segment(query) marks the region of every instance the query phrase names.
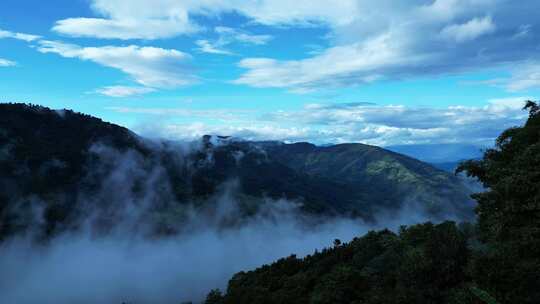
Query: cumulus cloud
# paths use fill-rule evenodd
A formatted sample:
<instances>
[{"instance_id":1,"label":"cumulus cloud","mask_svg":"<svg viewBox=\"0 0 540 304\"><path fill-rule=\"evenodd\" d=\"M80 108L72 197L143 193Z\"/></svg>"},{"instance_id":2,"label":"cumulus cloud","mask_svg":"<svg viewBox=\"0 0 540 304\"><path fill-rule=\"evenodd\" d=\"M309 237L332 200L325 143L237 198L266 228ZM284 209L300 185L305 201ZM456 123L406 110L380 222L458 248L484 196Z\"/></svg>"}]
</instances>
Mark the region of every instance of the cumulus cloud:
<instances>
[{"instance_id":1,"label":"cumulus cloud","mask_svg":"<svg viewBox=\"0 0 540 304\"><path fill-rule=\"evenodd\" d=\"M160 126L161 130L157 130L161 136L172 139L194 139L207 134L214 134L226 136L231 136L248 140L275 140L291 142L305 141L309 139L316 139L319 132L308 127L284 126L279 126L272 124L249 123L237 125L229 125L223 126L198 122L185 124L171 124ZM142 130L144 135L144 130Z\"/></svg>"},{"instance_id":2,"label":"cumulus cloud","mask_svg":"<svg viewBox=\"0 0 540 304\"><path fill-rule=\"evenodd\" d=\"M540 23L522 12L540 10L540 4L535 1L524 1L518 6L502 1L439 0L428 3L421 1L413 1L397 4L391 1L357 1L361 13L353 16L351 21L344 24L329 23L331 46L317 55L297 60L278 60L271 58L247 58L239 62L239 66L246 70L234 83L258 87L284 88L294 92L304 92L324 88L352 86L382 79L398 79L465 72L494 67L508 67L532 58L538 58L537 49L538 33L534 30Z\"/></svg>"},{"instance_id":3,"label":"cumulus cloud","mask_svg":"<svg viewBox=\"0 0 540 304\"><path fill-rule=\"evenodd\" d=\"M105 86L107 87L100 88L96 90L96 93L107 96L112 97L126 97L145 94L156 91L155 89L146 87L141 87L119 86Z\"/></svg>"},{"instance_id":4,"label":"cumulus cloud","mask_svg":"<svg viewBox=\"0 0 540 304\"><path fill-rule=\"evenodd\" d=\"M191 117L195 122L177 123L172 119L160 127L146 128L137 128L141 131L159 135L170 138L193 138L207 134L230 135L250 140L279 140L289 142L308 141L316 144L358 142L382 146L409 144L462 143L484 145L491 145L496 137L506 128L522 124L528 115L522 108L527 97L492 99L483 106L415 107L402 105L378 105L369 103L307 104L302 110L269 112L255 118L248 113L239 113L224 115L214 111L192 111L181 109L123 108L107 108L119 112L142 113L150 115L167 115L171 118L178 117ZM226 125L215 121L227 121Z\"/></svg>"},{"instance_id":5,"label":"cumulus cloud","mask_svg":"<svg viewBox=\"0 0 540 304\"><path fill-rule=\"evenodd\" d=\"M60 33L75 36L128 39L137 38L147 39L166 38L201 30L200 17L213 18L230 13L242 15L252 23L282 27L315 26L328 30L329 47L307 58L292 60L280 60L272 58L245 58L238 63L245 71L233 83L257 87L284 88L297 93L309 92L321 88L331 88L357 85L378 80L442 75L496 67L507 67L526 60L538 60L537 49L538 34L536 30L540 23L533 15L523 13L540 10L540 2L532 0L521 1L519 6L509 1L489 0L441 0L429 1L417 0L397 3L393 1L344 0L337 3L324 0L290 2L283 0L246 1L226 0L182 1L162 0L153 1L91 0L91 7L98 18L72 18L58 21L53 29ZM254 35L235 28L217 27L213 30L221 37L215 40L206 37L195 41L200 51L215 54L229 55L233 53L225 47L230 41L257 44L263 44L272 38L267 35Z\"/></svg>"},{"instance_id":6,"label":"cumulus cloud","mask_svg":"<svg viewBox=\"0 0 540 304\"><path fill-rule=\"evenodd\" d=\"M0 29L0 39L5 38L11 38L28 42L31 42L41 38L40 36L23 33L13 32L5 30Z\"/></svg>"},{"instance_id":7,"label":"cumulus cloud","mask_svg":"<svg viewBox=\"0 0 540 304\"><path fill-rule=\"evenodd\" d=\"M238 84L245 84L256 87L290 88L294 91L309 91L319 87L332 87L341 86L344 81L353 84L372 82L385 76L379 73L381 67L393 68L403 66L415 67L415 65L420 66L433 55L423 54L405 53L402 43L396 34L388 33L368 40L350 45L333 47L314 57L300 60L279 61L267 58L253 58L243 59L238 66L249 70L234 82Z\"/></svg>"},{"instance_id":8,"label":"cumulus cloud","mask_svg":"<svg viewBox=\"0 0 540 304\"><path fill-rule=\"evenodd\" d=\"M122 46L82 47L77 45L54 41L41 40L39 43L38 51L45 53L54 53L67 58L76 58L91 61L104 66L117 69L127 74L137 82L145 86L156 88L172 88L187 85L196 82L196 78L188 63L191 58L189 54L173 49L166 49L154 47L142 47L134 45Z\"/></svg>"},{"instance_id":9,"label":"cumulus cloud","mask_svg":"<svg viewBox=\"0 0 540 304\"><path fill-rule=\"evenodd\" d=\"M526 113L522 109L525 98L518 98L498 99L490 100L487 105L481 107L463 106L452 106L441 108L414 107L399 105L378 106L374 105L354 105L338 108L330 106L314 104L306 106L301 112L279 112L268 115L267 119L274 121L295 121L323 129L342 129L347 131L346 141L358 141L381 145L433 143L490 143L503 130L512 126L519 125L526 117Z\"/></svg>"},{"instance_id":10,"label":"cumulus cloud","mask_svg":"<svg viewBox=\"0 0 540 304\"><path fill-rule=\"evenodd\" d=\"M196 0L182 1L158 0L150 2L142 0L127 1L123 0L91 0L91 9L102 18L85 18L81 17L59 20L53 28L54 31L71 36L126 39L149 39L166 38L195 32L201 28L193 19L194 15L212 16L230 12L236 12L245 16L258 23L269 25L284 25L288 24L307 25L319 23L343 24L350 21L359 11L355 0L346 0L330 4L326 0L306 1L297 1L293 2L281 0L247 1L227 0Z\"/></svg>"},{"instance_id":11,"label":"cumulus cloud","mask_svg":"<svg viewBox=\"0 0 540 304\"><path fill-rule=\"evenodd\" d=\"M146 1L120 1L96 0L91 2L91 9L104 18L88 18L82 17L65 19L57 21L53 28L53 30L59 33L71 36L82 37L92 37L109 39L113 38L120 39L150 39L165 38L187 33L195 32L198 28L189 19L188 13L184 5L179 1L171 1L165 0L148 2Z\"/></svg>"},{"instance_id":12,"label":"cumulus cloud","mask_svg":"<svg viewBox=\"0 0 540 304\"><path fill-rule=\"evenodd\" d=\"M16 62L1 58L0 59L0 67L7 67L16 66Z\"/></svg>"}]
</instances>

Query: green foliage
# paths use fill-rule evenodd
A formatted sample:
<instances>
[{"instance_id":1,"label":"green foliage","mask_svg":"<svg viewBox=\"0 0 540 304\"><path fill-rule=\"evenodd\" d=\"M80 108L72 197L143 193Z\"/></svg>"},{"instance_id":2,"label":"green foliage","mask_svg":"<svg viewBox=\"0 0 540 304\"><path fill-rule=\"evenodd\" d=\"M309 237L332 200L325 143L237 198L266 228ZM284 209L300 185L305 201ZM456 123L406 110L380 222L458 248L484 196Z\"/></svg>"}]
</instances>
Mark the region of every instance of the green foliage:
<instances>
[{"instance_id":1,"label":"green foliage","mask_svg":"<svg viewBox=\"0 0 540 304\"><path fill-rule=\"evenodd\" d=\"M511 128L503 132L497 140L495 148L487 150L481 160L468 161L461 164L457 171L466 171L468 175L478 178L489 191L473 195L478 202L477 206L479 238L486 243L483 251L477 252L473 270L478 286L503 303L540 303L540 211L540 114L538 105L529 100L524 108L529 110L529 118L524 126Z\"/></svg>"},{"instance_id":2,"label":"green foliage","mask_svg":"<svg viewBox=\"0 0 540 304\"><path fill-rule=\"evenodd\" d=\"M483 301L487 304L498 304L498 303L490 294L483 290L477 287L473 286L469 288L471 292L472 293L479 299Z\"/></svg>"},{"instance_id":3,"label":"green foliage","mask_svg":"<svg viewBox=\"0 0 540 304\"><path fill-rule=\"evenodd\" d=\"M344 197L338 197L333 204L363 214L370 214L375 202L378 208L399 208L404 201L410 199L425 207L434 215L440 215L451 209L457 214L472 218L473 214L468 190L458 178L415 159L377 147L361 144L342 144L324 147L320 147L306 143L294 143L296 144L267 145L266 149L271 158L311 177L324 178L328 181L327 185L338 182L342 183L341 190L336 191L334 195L341 193L349 193Z\"/></svg>"},{"instance_id":4,"label":"green foliage","mask_svg":"<svg viewBox=\"0 0 540 304\"><path fill-rule=\"evenodd\" d=\"M279 260L270 265L265 265L253 271L238 273L231 279L222 303L386 303L449 303L454 296L456 290L464 288L465 272L468 256L465 236L452 221L436 225L429 223L403 228L398 235L389 231L371 232L346 244L332 247L301 259L293 256Z\"/></svg>"},{"instance_id":5,"label":"green foliage","mask_svg":"<svg viewBox=\"0 0 540 304\"><path fill-rule=\"evenodd\" d=\"M208 304L219 304L223 303L223 297L222 292L218 289L214 289L210 291L206 298L205 303Z\"/></svg>"}]
</instances>

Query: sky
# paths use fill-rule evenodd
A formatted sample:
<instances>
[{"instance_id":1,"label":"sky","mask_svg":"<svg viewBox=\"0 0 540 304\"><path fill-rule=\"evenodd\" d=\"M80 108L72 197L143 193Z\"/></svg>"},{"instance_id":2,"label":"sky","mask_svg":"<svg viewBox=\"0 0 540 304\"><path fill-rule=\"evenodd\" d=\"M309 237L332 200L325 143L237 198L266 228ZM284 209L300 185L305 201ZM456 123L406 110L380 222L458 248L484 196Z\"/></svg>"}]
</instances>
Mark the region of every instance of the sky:
<instances>
[{"instance_id":1,"label":"sky","mask_svg":"<svg viewBox=\"0 0 540 304\"><path fill-rule=\"evenodd\" d=\"M319 144L358 142L383 146L445 143L487 145L504 129L521 124L527 116L521 109L526 99L536 99L540 94L540 21L533 12L540 12L540 2L536 0L378 0L298 0L294 1L274 0L1 0L0 8L0 102L25 102L59 109L64 108L86 113L130 128L143 135L182 139L196 138L204 134L230 135L255 140L308 141Z\"/></svg>"}]
</instances>

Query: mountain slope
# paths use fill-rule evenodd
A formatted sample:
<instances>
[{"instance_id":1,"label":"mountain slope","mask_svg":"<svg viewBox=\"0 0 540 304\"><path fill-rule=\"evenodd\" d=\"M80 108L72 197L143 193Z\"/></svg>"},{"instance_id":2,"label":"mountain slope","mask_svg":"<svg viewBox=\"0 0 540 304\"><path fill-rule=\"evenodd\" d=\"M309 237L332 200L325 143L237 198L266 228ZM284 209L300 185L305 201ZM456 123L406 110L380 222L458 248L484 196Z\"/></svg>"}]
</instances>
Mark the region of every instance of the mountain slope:
<instances>
[{"instance_id":1,"label":"mountain slope","mask_svg":"<svg viewBox=\"0 0 540 304\"><path fill-rule=\"evenodd\" d=\"M360 193L365 201L377 203L369 205L374 213L378 209L395 208L404 204L409 204L425 206L431 212L454 212L460 216L465 216L470 210L468 192L457 177L435 168L428 164L406 156L377 147L361 144L343 144L326 147L320 147L307 143L298 143L289 145L284 144L267 147L272 158L310 176L323 177L352 186L353 192Z\"/></svg>"},{"instance_id":2,"label":"mountain slope","mask_svg":"<svg viewBox=\"0 0 540 304\"><path fill-rule=\"evenodd\" d=\"M318 147L307 143L287 144L272 142L248 142L225 137L206 136L199 142L186 144L163 141L151 141L140 137L122 127L104 122L97 118L67 110L55 111L44 107L21 104L0 104L0 186L8 191L0 193L0 237L26 230L39 224L46 235L78 227L89 217L99 219L95 225L108 227L123 219L121 209L126 209L128 203L148 210L139 218L156 218L159 222L154 230L172 234L188 212L186 207L202 209L215 208L216 197L234 180L234 199L241 207L240 217L253 215L264 198L277 199L285 198L301 204L302 211L320 216L348 215L374 221L379 213L396 212L405 208L423 211L430 215L443 218L450 212L459 217L470 214L471 208L467 190L457 178L419 161L377 147L355 144ZM43 214L43 218L35 219L36 209Z\"/></svg>"},{"instance_id":3,"label":"mountain slope","mask_svg":"<svg viewBox=\"0 0 540 304\"><path fill-rule=\"evenodd\" d=\"M350 243L341 244L337 239L334 248L327 248L303 258L298 258L294 255L279 260L269 265L264 265L254 270L235 274L231 279L224 295L218 290L213 290L207 297L206 304L281 303L332 303L336 304L361 303L372 304L383 303L479 303L469 289L470 280L467 276L465 267L470 257L466 243L472 239L470 235L461 230L452 222L445 222L437 225L429 223L416 225L401 229L399 234L386 230L378 232L372 231L361 237L353 239Z\"/></svg>"}]
</instances>

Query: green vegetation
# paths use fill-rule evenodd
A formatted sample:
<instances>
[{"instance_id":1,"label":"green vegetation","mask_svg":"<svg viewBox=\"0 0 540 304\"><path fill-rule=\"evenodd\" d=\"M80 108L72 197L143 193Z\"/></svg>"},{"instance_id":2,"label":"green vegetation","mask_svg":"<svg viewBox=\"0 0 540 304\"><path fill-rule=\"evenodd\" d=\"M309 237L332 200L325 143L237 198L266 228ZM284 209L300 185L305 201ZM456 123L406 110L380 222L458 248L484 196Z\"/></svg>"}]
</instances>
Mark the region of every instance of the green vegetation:
<instances>
[{"instance_id":1,"label":"green vegetation","mask_svg":"<svg viewBox=\"0 0 540 304\"><path fill-rule=\"evenodd\" d=\"M90 207L106 211L108 202L117 202L123 199L112 197L115 191L101 191L110 185L103 181L128 158L140 174L127 174L126 178L132 180L132 189L121 189L136 202L145 200L145 185L156 168L163 169L156 191L152 212L148 217L159 222L158 232L173 233L171 225L182 221L186 204L191 204L198 208L212 207L212 199L229 180L238 180L238 189L235 198L241 205L245 216L255 214L263 196L275 199L285 198L302 203L302 210L306 213L329 217L342 215L358 217L368 221L373 220L377 212L390 212L399 210L407 200L417 202L419 207L430 211L434 217L445 214L449 209L458 216L472 216L472 204L468 197L468 191L456 177L417 160L376 147L359 144L345 144L326 147L318 147L307 143L287 144L272 142L252 142L232 141L223 145L213 145L210 136L203 137L201 145L181 155L179 144L171 142L151 143L126 129L90 116L67 110L56 111L40 106L21 104L0 104L0 188L9 190L0 192L0 240L32 228L38 230L31 214L35 206L45 211L43 234L47 237L77 226L84 216L83 212ZM103 148L96 152L91 149L97 145ZM105 195L94 200L98 193ZM93 206L83 206L89 201ZM106 222L115 223L109 218Z\"/></svg>"},{"instance_id":2,"label":"green vegetation","mask_svg":"<svg viewBox=\"0 0 540 304\"><path fill-rule=\"evenodd\" d=\"M397 234L387 230L369 233L346 244L327 249L301 259L292 256L279 260L270 266L266 265L254 271L238 273L230 280L226 295L221 297L221 302L216 301L219 294L215 290L209 297L214 301L206 303L444 303L458 299L466 288L463 282L466 276L465 268L468 258L465 235L450 221L437 225L425 224L403 229Z\"/></svg>"},{"instance_id":3,"label":"green vegetation","mask_svg":"<svg viewBox=\"0 0 540 304\"><path fill-rule=\"evenodd\" d=\"M529 118L523 127L512 128L504 131L496 141L496 147L485 152L484 156L481 160L464 162L458 170L465 170L471 176L477 177L489 191L473 195L478 202L477 208L479 237L485 246L476 256L474 263L474 274L477 284L501 303L540 303L540 110L536 103L528 101L525 108L529 110Z\"/></svg>"},{"instance_id":4,"label":"green vegetation","mask_svg":"<svg viewBox=\"0 0 540 304\"><path fill-rule=\"evenodd\" d=\"M335 204L346 210L351 210L366 217L374 213L376 208L390 210L400 208L405 201L412 201L429 210L434 215L445 215L451 212L459 217L464 218L468 216L472 219L472 208L473 204L469 197L470 192L463 184L459 178L418 160L377 147L363 144L342 144L324 147L320 147L307 143L297 143L291 144L269 145L265 148L271 158L313 178L325 178L329 184L338 182L342 184L340 192L348 192L347 196L338 200Z\"/></svg>"},{"instance_id":5,"label":"green vegetation","mask_svg":"<svg viewBox=\"0 0 540 304\"><path fill-rule=\"evenodd\" d=\"M429 223L404 227L397 233L387 231L371 232L346 244L335 242L335 246L300 259L293 255L252 271L238 273L232 277L224 294L214 289L208 296L207 303L229 304L254 303L428 303L494 304L540 303L540 108L535 102L528 102L525 108L529 110L530 116L524 126L509 129L500 135L494 148L486 151L481 160L473 160L462 163L458 169L480 180L488 190L474 195L477 203L478 224L456 224L452 222L446 222L436 225Z\"/></svg>"}]
</instances>

